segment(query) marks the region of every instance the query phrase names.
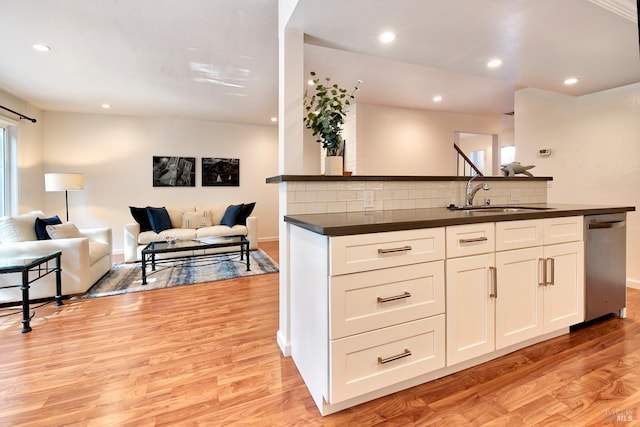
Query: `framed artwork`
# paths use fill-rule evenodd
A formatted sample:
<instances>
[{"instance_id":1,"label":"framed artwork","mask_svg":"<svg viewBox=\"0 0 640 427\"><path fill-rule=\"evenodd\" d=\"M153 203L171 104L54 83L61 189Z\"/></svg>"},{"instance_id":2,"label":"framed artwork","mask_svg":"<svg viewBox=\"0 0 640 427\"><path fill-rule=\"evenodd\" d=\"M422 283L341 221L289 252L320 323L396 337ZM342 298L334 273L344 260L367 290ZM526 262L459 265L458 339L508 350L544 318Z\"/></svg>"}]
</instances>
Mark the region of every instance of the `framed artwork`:
<instances>
[{"instance_id":1,"label":"framed artwork","mask_svg":"<svg viewBox=\"0 0 640 427\"><path fill-rule=\"evenodd\" d=\"M153 187L195 187L195 157L180 157L158 156L153 156Z\"/></svg>"},{"instance_id":2,"label":"framed artwork","mask_svg":"<svg viewBox=\"0 0 640 427\"><path fill-rule=\"evenodd\" d=\"M219 158L202 158L202 186L240 186L240 177L239 173L240 163L239 159Z\"/></svg>"}]
</instances>

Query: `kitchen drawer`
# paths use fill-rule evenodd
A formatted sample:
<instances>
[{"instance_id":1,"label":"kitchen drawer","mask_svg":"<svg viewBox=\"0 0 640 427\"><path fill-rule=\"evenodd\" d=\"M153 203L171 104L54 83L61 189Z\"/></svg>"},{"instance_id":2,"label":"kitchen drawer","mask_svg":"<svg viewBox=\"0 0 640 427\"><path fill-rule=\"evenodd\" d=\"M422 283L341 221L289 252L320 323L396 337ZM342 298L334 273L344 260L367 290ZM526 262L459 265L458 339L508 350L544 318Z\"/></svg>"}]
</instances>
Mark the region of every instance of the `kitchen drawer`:
<instances>
[{"instance_id":1,"label":"kitchen drawer","mask_svg":"<svg viewBox=\"0 0 640 427\"><path fill-rule=\"evenodd\" d=\"M482 223L446 227L446 253L447 258L451 258L493 252L495 251L495 239L494 222Z\"/></svg>"},{"instance_id":2,"label":"kitchen drawer","mask_svg":"<svg viewBox=\"0 0 640 427\"><path fill-rule=\"evenodd\" d=\"M444 260L431 262L331 277L330 303L330 338L334 339L356 334L434 315L444 313L445 309L444 268Z\"/></svg>"},{"instance_id":3,"label":"kitchen drawer","mask_svg":"<svg viewBox=\"0 0 640 427\"><path fill-rule=\"evenodd\" d=\"M436 316L332 341L330 345L330 378L328 403L337 403L429 372L445 366L445 314Z\"/></svg>"},{"instance_id":4,"label":"kitchen drawer","mask_svg":"<svg viewBox=\"0 0 640 427\"><path fill-rule=\"evenodd\" d=\"M549 218L544 219L544 244L546 245L577 241L582 241L584 232L583 225L583 216L575 216L571 217Z\"/></svg>"},{"instance_id":5,"label":"kitchen drawer","mask_svg":"<svg viewBox=\"0 0 640 427\"><path fill-rule=\"evenodd\" d=\"M526 248L538 246L542 246L544 242L543 225L543 220L540 219L536 220L508 221L495 223L496 233L496 251Z\"/></svg>"},{"instance_id":6,"label":"kitchen drawer","mask_svg":"<svg viewBox=\"0 0 640 427\"><path fill-rule=\"evenodd\" d=\"M411 230L332 237L330 241L330 275L337 275L432 261L444 258L444 228L430 228Z\"/></svg>"}]
</instances>

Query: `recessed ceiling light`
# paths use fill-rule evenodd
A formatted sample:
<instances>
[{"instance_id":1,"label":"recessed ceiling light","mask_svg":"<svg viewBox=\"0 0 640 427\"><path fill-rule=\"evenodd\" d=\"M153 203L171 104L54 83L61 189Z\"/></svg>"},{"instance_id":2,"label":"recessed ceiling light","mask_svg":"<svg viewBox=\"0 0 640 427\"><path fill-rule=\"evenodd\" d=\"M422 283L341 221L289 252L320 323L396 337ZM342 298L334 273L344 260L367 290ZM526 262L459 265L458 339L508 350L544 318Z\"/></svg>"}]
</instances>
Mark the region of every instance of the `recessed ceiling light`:
<instances>
[{"instance_id":1,"label":"recessed ceiling light","mask_svg":"<svg viewBox=\"0 0 640 427\"><path fill-rule=\"evenodd\" d=\"M101 103L101 107L104 109L110 109L111 107L111 105L107 103L103 103L102 105Z\"/></svg>"},{"instance_id":2,"label":"recessed ceiling light","mask_svg":"<svg viewBox=\"0 0 640 427\"><path fill-rule=\"evenodd\" d=\"M36 50L42 52L46 52L51 50L51 47L44 44L36 43L31 46Z\"/></svg>"},{"instance_id":3,"label":"recessed ceiling light","mask_svg":"<svg viewBox=\"0 0 640 427\"><path fill-rule=\"evenodd\" d=\"M390 32L388 31L381 34L380 33L379 40L383 43L389 43L395 40L396 36L393 32Z\"/></svg>"},{"instance_id":4,"label":"recessed ceiling light","mask_svg":"<svg viewBox=\"0 0 640 427\"><path fill-rule=\"evenodd\" d=\"M311 79L307 81L307 84L311 86L315 85L314 84L314 81Z\"/></svg>"},{"instance_id":5,"label":"recessed ceiling light","mask_svg":"<svg viewBox=\"0 0 640 427\"><path fill-rule=\"evenodd\" d=\"M564 82L565 85L572 85L577 83L578 81L578 79L574 77L571 77L564 80Z\"/></svg>"},{"instance_id":6,"label":"recessed ceiling light","mask_svg":"<svg viewBox=\"0 0 640 427\"><path fill-rule=\"evenodd\" d=\"M487 63L487 67L492 68L496 68L502 65L502 61L501 60L496 58L491 60Z\"/></svg>"},{"instance_id":7,"label":"recessed ceiling light","mask_svg":"<svg viewBox=\"0 0 640 427\"><path fill-rule=\"evenodd\" d=\"M274 123L278 121L277 117L271 117L271 122L275 122Z\"/></svg>"},{"instance_id":8,"label":"recessed ceiling light","mask_svg":"<svg viewBox=\"0 0 640 427\"><path fill-rule=\"evenodd\" d=\"M433 97L433 101L435 102L439 102L443 100L442 96L438 95L437 95Z\"/></svg>"}]
</instances>

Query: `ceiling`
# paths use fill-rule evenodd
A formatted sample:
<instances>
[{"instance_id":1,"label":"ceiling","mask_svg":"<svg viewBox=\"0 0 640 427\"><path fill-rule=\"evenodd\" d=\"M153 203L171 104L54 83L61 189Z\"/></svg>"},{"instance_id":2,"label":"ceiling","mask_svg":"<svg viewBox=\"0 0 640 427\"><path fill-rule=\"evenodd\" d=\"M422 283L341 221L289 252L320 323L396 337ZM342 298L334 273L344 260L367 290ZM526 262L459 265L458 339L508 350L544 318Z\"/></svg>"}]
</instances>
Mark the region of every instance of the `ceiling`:
<instances>
[{"instance_id":1,"label":"ceiling","mask_svg":"<svg viewBox=\"0 0 640 427\"><path fill-rule=\"evenodd\" d=\"M305 72L313 70L347 87L363 79L357 102L491 115L513 112L513 92L519 88L531 87L573 95L583 95L640 81L640 68L636 0L300 0L289 27L305 33ZM0 0L3 21L0 27L0 88L24 99L44 110L166 117L271 125L270 118L277 114L278 54L277 0L121 0L99 1L73 0ZM398 38L386 46L377 41L378 33L392 29ZM504 64L496 69L488 69L485 62L498 56ZM32 43L42 43L52 47L48 53L32 50ZM580 79L576 85L566 86L561 82L570 75ZM432 96L441 95L444 99L436 105ZM101 109L103 103L111 104L111 110Z\"/></svg>"}]
</instances>

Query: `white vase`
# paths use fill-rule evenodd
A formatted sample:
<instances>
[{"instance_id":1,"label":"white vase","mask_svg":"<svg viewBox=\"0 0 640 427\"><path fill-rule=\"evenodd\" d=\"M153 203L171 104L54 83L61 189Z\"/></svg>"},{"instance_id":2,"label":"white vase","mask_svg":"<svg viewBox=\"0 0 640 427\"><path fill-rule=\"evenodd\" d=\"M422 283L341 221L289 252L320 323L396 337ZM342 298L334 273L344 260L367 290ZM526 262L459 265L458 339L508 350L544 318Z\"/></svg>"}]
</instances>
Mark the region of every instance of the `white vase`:
<instances>
[{"instance_id":1,"label":"white vase","mask_svg":"<svg viewBox=\"0 0 640 427\"><path fill-rule=\"evenodd\" d=\"M325 175L343 175L343 156L325 156Z\"/></svg>"}]
</instances>

